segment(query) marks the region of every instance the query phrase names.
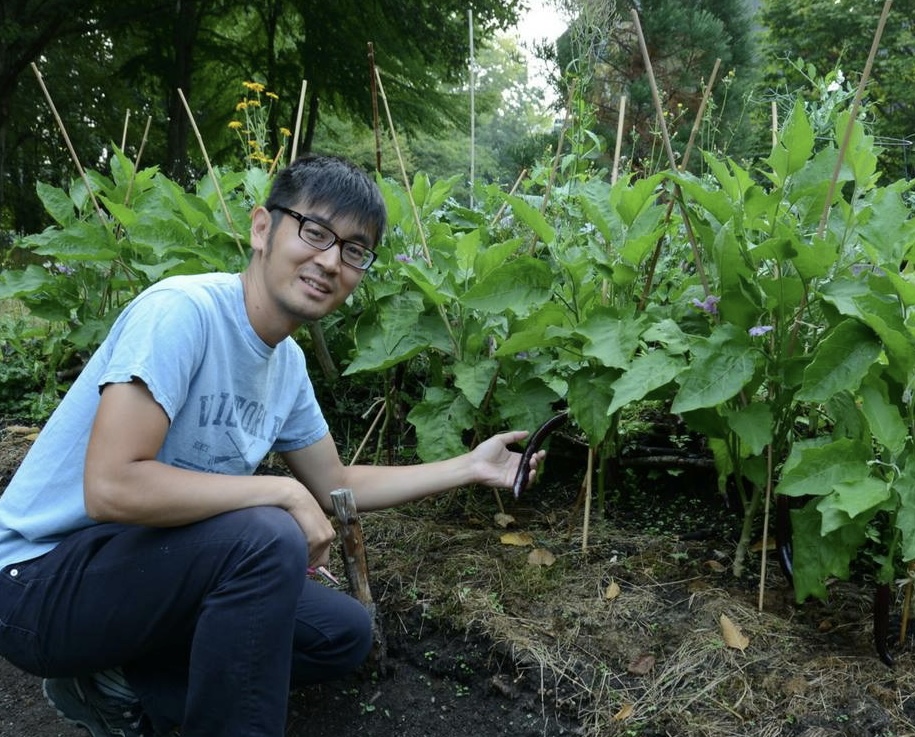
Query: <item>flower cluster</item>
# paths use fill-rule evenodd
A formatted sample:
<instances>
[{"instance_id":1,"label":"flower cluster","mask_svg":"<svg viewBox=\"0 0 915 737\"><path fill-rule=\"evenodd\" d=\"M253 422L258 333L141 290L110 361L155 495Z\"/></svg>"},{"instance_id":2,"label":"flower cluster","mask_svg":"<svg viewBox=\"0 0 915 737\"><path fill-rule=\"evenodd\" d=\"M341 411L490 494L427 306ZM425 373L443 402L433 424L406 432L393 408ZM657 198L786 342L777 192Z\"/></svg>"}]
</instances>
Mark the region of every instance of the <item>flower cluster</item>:
<instances>
[{"instance_id":1,"label":"flower cluster","mask_svg":"<svg viewBox=\"0 0 915 737\"><path fill-rule=\"evenodd\" d=\"M291 135L291 131L283 126L278 130L283 140L275 156L269 156L269 123L272 104L279 99L277 94L267 90L262 83L247 81L242 83L246 90L245 98L236 105L235 112L242 115L244 120L234 119L228 124L229 128L237 133L240 142L245 152L246 161L264 169L273 169L282 154Z\"/></svg>"}]
</instances>

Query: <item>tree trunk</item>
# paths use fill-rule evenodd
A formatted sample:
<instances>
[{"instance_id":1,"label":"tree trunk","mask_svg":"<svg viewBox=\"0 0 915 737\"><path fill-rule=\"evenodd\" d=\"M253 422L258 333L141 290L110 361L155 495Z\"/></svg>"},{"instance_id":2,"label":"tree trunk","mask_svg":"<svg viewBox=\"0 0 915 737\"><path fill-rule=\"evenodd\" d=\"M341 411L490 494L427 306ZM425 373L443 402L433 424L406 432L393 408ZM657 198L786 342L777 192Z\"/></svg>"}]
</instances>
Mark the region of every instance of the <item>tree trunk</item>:
<instances>
[{"instance_id":1,"label":"tree trunk","mask_svg":"<svg viewBox=\"0 0 915 737\"><path fill-rule=\"evenodd\" d=\"M172 35L173 41L174 69L166 95L168 112L167 150L166 155L167 169L171 178L181 182L188 181L190 173L188 169L188 144L190 129L190 120L181 100L178 90L182 91L189 104L191 100L194 47L199 30L201 13L198 0L177 0L176 5L177 13Z\"/></svg>"}]
</instances>

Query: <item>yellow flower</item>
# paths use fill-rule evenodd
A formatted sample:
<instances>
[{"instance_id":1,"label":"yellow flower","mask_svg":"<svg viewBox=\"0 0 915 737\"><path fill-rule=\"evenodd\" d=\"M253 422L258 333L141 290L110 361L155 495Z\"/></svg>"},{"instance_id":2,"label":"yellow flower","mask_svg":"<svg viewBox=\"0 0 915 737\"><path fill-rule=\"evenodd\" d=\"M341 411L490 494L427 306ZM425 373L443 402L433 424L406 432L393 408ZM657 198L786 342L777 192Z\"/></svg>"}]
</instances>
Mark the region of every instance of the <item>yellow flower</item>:
<instances>
[{"instance_id":1,"label":"yellow flower","mask_svg":"<svg viewBox=\"0 0 915 737\"><path fill-rule=\"evenodd\" d=\"M288 128L282 127L278 130L280 130L280 134L285 137L289 137L293 134L292 133Z\"/></svg>"},{"instance_id":2,"label":"yellow flower","mask_svg":"<svg viewBox=\"0 0 915 737\"><path fill-rule=\"evenodd\" d=\"M227 124L229 128L233 130L240 130L243 126L243 125L240 121L234 120Z\"/></svg>"},{"instance_id":3,"label":"yellow flower","mask_svg":"<svg viewBox=\"0 0 915 737\"><path fill-rule=\"evenodd\" d=\"M262 105L261 104L260 100L254 99L250 99L252 100L247 100L247 105L251 107L259 107Z\"/></svg>"},{"instance_id":4,"label":"yellow flower","mask_svg":"<svg viewBox=\"0 0 915 737\"><path fill-rule=\"evenodd\" d=\"M275 100L279 100L279 97L276 93L268 91L267 93L266 91L266 96L271 98Z\"/></svg>"},{"instance_id":5,"label":"yellow flower","mask_svg":"<svg viewBox=\"0 0 915 737\"><path fill-rule=\"evenodd\" d=\"M248 143L250 147L256 150L259 149L260 145L258 141L256 140L249 140Z\"/></svg>"},{"instance_id":6,"label":"yellow flower","mask_svg":"<svg viewBox=\"0 0 915 737\"><path fill-rule=\"evenodd\" d=\"M263 84L256 82L249 82L247 81L243 83L244 87L254 92L259 93L264 91L265 87Z\"/></svg>"},{"instance_id":7,"label":"yellow flower","mask_svg":"<svg viewBox=\"0 0 915 737\"><path fill-rule=\"evenodd\" d=\"M242 101L237 104L235 109L237 110L235 111L241 111L245 110L247 106L247 102L246 101Z\"/></svg>"}]
</instances>

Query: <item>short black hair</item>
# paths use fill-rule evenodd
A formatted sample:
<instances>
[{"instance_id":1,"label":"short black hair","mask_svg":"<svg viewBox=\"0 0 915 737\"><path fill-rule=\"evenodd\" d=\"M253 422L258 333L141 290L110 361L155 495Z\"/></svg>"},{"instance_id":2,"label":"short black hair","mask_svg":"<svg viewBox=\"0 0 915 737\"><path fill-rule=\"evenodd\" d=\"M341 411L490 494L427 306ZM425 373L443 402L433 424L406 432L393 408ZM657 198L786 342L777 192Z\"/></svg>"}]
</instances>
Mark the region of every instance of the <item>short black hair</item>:
<instances>
[{"instance_id":1,"label":"short black hair","mask_svg":"<svg viewBox=\"0 0 915 737\"><path fill-rule=\"evenodd\" d=\"M363 170L342 157L314 154L309 153L297 158L288 166L277 173L265 206L269 210L279 206L294 209L304 203L309 206L327 208L331 217L343 216L352 218L373 235L373 247L381 241L386 225L386 210L382 196L376 184Z\"/></svg>"}]
</instances>

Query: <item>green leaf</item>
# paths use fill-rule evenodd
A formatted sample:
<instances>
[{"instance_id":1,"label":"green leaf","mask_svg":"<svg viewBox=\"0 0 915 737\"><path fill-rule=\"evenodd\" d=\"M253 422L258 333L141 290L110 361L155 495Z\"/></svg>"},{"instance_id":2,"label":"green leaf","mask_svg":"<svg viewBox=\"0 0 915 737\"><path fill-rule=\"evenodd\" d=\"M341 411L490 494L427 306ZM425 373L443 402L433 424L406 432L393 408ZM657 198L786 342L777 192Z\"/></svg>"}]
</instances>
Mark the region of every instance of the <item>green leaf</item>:
<instances>
[{"instance_id":1,"label":"green leaf","mask_svg":"<svg viewBox=\"0 0 915 737\"><path fill-rule=\"evenodd\" d=\"M810 446L798 443L792 448L791 454L785 464L776 492L789 496L824 496L831 493L837 484L861 482L869 475L869 462L873 459L869 445L847 438L842 438L827 444Z\"/></svg>"},{"instance_id":2,"label":"green leaf","mask_svg":"<svg viewBox=\"0 0 915 737\"><path fill-rule=\"evenodd\" d=\"M889 401L886 383L874 377L869 377L860 388L859 393L861 400L861 410L867 420L871 432L876 440L888 450L894 456L903 452L909 435L907 426L898 406Z\"/></svg>"},{"instance_id":3,"label":"green leaf","mask_svg":"<svg viewBox=\"0 0 915 737\"><path fill-rule=\"evenodd\" d=\"M612 414L628 404L642 399L655 390L672 382L675 378L687 365L682 358L672 356L661 350L655 350L636 357L622 376L612 384L613 398L607 410L607 414Z\"/></svg>"},{"instance_id":4,"label":"green leaf","mask_svg":"<svg viewBox=\"0 0 915 737\"><path fill-rule=\"evenodd\" d=\"M417 443L417 453L424 462L446 459L466 452L467 448L462 439L464 431L473 428L473 413L472 408L464 396L457 392L436 387L430 387L426 390L423 400L408 413L407 421L416 427Z\"/></svg>"},{"instance_id":5,"label":"green leaf","mask_svg":"<svg viewBox=\"0 0 915 737\"><path fill-rule=\"evenodd\" d=\"M37 194L48 214L61 226L67 226L76 220L77 214L72 200L64 190L39 181L36 185Z\"/></svg>"},{"instance_id":6,"label":"green leaf","mask_svg":"<svg viewBox=\"0 0 915 737\"><path fill-rule=\"evenodd\" d=\"M7 299L20 298L44 290L53 284L55 279L47 270L34 264L29 264L22 270L8 270L0 272L0 299Z\"/></svg>"},{"instance_id":7,"label":"green leaf","mask_svg":"<svg viewBox=\"0 0 915 737\"><path fill-rule=\"evenodd\" d=\"M515 215L520 222L533 230L539 239L546 244L552 244L555 238L555 232L552 226L549 225L544 216L540 211L529 204L526 200L521 197L513 195L505 195L505 200L511 207Z\"/></svg>"},{"instance_id":8,"label":"green leaf","mask_svg":"<svg viewBox=\"0 0 915 737\"><path fill-rule=\"evenodd\" d=\"M892 489L898 495L899 505L896 518L896 527L902 532L901 555L904 562L915 560L915 462L910 458L905 469L892 483Z\"/></svg>"},{"instance_id":9,"label":"green leaf","mask_svg":"<svg viewBox=\"0 0 915 737\"><path fill-rule=\"evenodd\" d=\"M550 298L554 281L553 274L548 265L542 261L527 256L523 256L493 271L487 276L472 286L460 298L460 302L466 307L478 310L488 314L500 314L509 312L522 317L530 314Z\"/></svg>"},{"instance_id":10,"label":"green leaf","mask_svg":"<svg viewBox=\"0 0 915 737\"><path fill-rule=\"evenodd\" d=\"M608 308L602 308L595 311L574 329L574 334L583 338L585 342L583 349L584 355L595 358L604 366L612 368L627 368L639 346L639 338L646 321L644 316L621 318L617 316L615 310Z\"/></svg>"},{"instance_id":11,"label":"green leaf","mask_svg":"<svg viewBox=\"0 0 915 737\"><path fill-rule=\"evenodd\" d=\"M856 320L847 319L838 324L818 345L812 361L804 371L803 382L797 394L797 399L824 403L839 392L856 390L864 377L882 353L882 345L870 329Z\"/></svg>"},{"instance_id":12,"label":"green leaf","mask_svg":"<svg viewBox=\"0 0 915 737\"><path fill-rule=\"evenodd\" d=\"M568 400L571 415L586 434L590 445L594 446L603 441L611 426L613 420L607 411L613 396L612 384L618 373L592 367L585 367L572 375L569 381Z\"/></svg>"},{"instance_id":13,"label":"green leaf","mask_svg":"<svg viewBox=\"0 0 915 737\"><path fill-rule=\"evenodd\" d=\"M817 508L823 516L821 534L825 535L848 524L852 520L868 511L874 511L891 497L891 491L887 483L874 477L869 476L856 482L851 483L841 482L836 484L832 493L821 498L817 504ZM873 515L867 515L868 521Z\"/></svg>"},{"instance_id":14,"label":"green leaf","mask_svg":"<svg viewBox=\"0 0 915 737\"><path fill-rule=\"evenodd\" d=\"M491 384L499 369L499 362L491 359L484 359L474 363L456 362L453 368L455 379L455 386L461 390L471 405L475 408L479 408L485 398Z\"/></svg>"},{"instance_id":15,"label":"green leaf","mask_svg":"<svg viewBox=\"0 0 915 737\"><path fill-rule=\"evenodd\" d=\"M697 339L688 370L680 374L677 379L680 388L673 401L671 412L681 413L705 407L711 407L725 402L738 394L750 381L755 373L759 354L750 348L746 334L738 331L732 326L722 326L714 330L709 339Z\"/></svg>"},{"instance_id":16,"label":"green leaf","mask_svg":"<svg viewBox=\"0 0 915 737\"><path fill-rule=\"evenodd\" d=\"M813 153L814 137L814 131L805 113L803 101L798 95L791 113L779 138L766 162L774 171L776 184L784 184L788 177L801 169Z\"/></svg>"},{"instance_id":17,"label":"green leaf","mask_svg":"<svg viewBox=\"0 0 915 737\"><path fill-rule=\"evenodd\" d=\"M767 445L772 442L774 421L770 405L760 402L754 402L739 409L726 412L725 417L729 427L738 437L750 455L760 455Z\"/></svg>"},{"instance_id":18,"label":"green leaf","mask_svg":"<svg viewBox=\"0 0 915 737\"><path fill-rule=\"evenodd\" d=\"M834 576L845 581L850 577L850 562L856 558L860 547L866 541L866 521L853 521L825 536L821 535L822 516L816 507L819 500L814 499L801 509L791 511L793 579L796 599L799 604L811 596L822 599L827 597L826 581Z\"/></svg>"},{"instance_id":19,"label":"green leaf","mask_svg":"<svg viewBox=\"0 0 915 737\"><path fill-rule=\"evenodd\" d=\"M435 344L440 344L445 331L440 320L434 318L422 321L423 304L421 296L412 292L379 301L377 315L371 315L360 321L356 329L356 353L354 359L345 371L345 375L367 370L383 370L409 359Z\"/></svg>"}]
</instances>

